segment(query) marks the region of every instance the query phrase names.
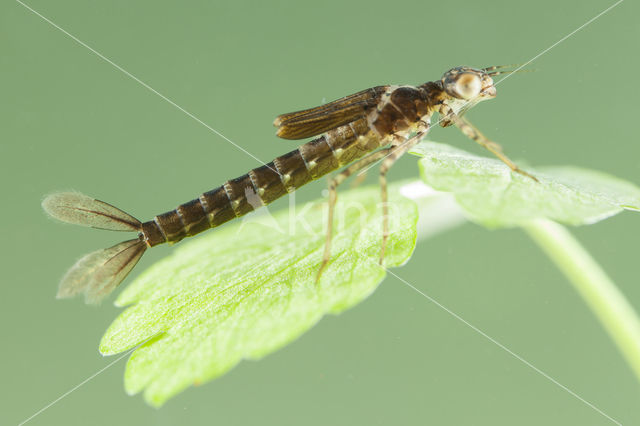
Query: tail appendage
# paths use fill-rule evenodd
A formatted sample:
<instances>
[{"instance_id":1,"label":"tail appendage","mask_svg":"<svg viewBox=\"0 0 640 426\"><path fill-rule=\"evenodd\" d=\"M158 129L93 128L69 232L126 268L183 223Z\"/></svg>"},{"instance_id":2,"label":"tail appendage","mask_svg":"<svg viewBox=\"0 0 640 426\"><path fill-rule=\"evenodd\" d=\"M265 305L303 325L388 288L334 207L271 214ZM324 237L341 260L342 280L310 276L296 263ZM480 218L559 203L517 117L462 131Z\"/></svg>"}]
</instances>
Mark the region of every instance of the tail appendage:
<instances>
[{"instance_id":1,"label":"tail appendage","mask_svg":"<svg viewBox=\"0 0 640 426\"><path fill-rule=\"evenodd\" d=\"M78 260L68 271L61 280L57 294L57 298L69 298L84 292L86 303L98 303L120 284L139 260L148 246L141 233L138 238L122 242L112 247L90 253ZM79 193L70 192L53 194L45 198L42 204L43 209L52 217L64 222L106 230L142 232L142 223L135 218L111 205Z\"/></svg>"}]
</instances>

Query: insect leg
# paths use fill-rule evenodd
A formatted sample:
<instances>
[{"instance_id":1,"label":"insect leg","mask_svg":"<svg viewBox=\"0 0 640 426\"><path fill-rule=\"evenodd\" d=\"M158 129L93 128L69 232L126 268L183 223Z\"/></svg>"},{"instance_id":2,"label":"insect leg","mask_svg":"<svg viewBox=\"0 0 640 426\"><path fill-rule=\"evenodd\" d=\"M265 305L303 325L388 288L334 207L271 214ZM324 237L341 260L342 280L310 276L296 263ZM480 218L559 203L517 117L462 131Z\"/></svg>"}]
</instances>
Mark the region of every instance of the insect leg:
<instances>
[{"instance_id":1,"label":"insect leg","mask_svg":"<svg viewBox=\"0 0 640 426\"><path fill-rule=\"evenodd\" d=\"M539 182L537 178L521 169L511 160L504 154L500 145L492 141L485 136L466 119L457 115L450 111L447 116L465 135L479 144L491 152L509 167L513 171L530 178L537 182Z\"/></svg>"},{"instance_id":2,"label":"insect leg","mask_svg":"<svg viewBox=\"0 0 640 426\"><path fill-rule=\"evenodd\" d=\"M337 199L337 187L354 173L370 164L388 156L395 147L388 147L370 154L362 158L353 164L349 166L330 179L329 184L328 224L322 263L317 273L316 282L318 282L322 274L330 259L332 232L334 212Z\"/></svg>"},{"instance_id":3,"label":"insect leg","mask_svg":"<svg viewBox=\"0 0 640 426\"><path fill-rule=\"evenodd\" d=\"M380 181L382 205L383 212L382 216L383 222L382 226L383 230L383 236L379 262L382 265L384 258L389 232L388 203L388 195L386 174L396 160L406 153L410 149L422 139L426 132L420 132L411 138L391 147L389 154L384 159L380 168Z\"/></svg>"}]
</instances>

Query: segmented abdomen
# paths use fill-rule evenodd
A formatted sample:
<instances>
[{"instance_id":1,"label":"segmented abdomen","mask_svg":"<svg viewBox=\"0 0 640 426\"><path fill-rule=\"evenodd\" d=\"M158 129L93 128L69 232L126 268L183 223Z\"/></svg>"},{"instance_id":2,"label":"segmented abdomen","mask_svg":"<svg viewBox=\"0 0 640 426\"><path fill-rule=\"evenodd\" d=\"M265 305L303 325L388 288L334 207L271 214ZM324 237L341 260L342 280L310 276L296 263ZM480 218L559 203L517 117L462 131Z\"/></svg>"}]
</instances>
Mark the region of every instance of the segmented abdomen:
<instances>
[{"instance_id":1,"label":"segmented abdomen","mask_svg":"<svg viewBox=\"0 0 640 426\"><path fill-rule=\"evenodd\" d=\"M226 182L221 186L203 194L198 198L183 204L173 210L157 216L152 220L142 224L142 231L147 245L154 246L165 242L174 243L210 228L218 226L236 217L240 217L293 191L309 182L353 161L380 147L380 139L369 130L366 119L361 119L350 124L336 128L288 153L276 158L271 162L248 172L244 175Z\"/></svg>"}]
</instances>

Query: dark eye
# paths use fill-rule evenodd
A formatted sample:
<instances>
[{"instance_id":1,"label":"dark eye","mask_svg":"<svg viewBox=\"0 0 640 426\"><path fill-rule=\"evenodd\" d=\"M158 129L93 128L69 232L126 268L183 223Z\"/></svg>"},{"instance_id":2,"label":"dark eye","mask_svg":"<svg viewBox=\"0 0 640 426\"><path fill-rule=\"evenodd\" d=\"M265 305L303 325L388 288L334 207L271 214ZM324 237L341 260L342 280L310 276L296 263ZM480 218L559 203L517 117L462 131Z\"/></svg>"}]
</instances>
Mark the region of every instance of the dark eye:
<instances>
[{"instance_id":1,"label":"dark eye","mask_svg":"<svg viewBox=\"0 0 640 426\"><path fill-rule=\"evenodd\" d=\"M455 90L462 98L466 99L470 99L476 97L480 93L482 86L480 78L474 74L469 73L465 73L460 75L456 81L455 86Z\"/></svg>"}]
</instances>

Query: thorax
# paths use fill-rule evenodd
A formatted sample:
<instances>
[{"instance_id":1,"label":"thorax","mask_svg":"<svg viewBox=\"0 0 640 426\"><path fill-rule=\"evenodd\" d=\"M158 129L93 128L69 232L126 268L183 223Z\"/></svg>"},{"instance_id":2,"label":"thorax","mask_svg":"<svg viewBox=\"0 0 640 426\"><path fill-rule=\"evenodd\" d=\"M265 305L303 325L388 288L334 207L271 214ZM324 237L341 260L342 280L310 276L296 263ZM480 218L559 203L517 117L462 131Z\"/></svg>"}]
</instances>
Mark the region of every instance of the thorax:
<instances>
[{"instance_id":1,"label":"thorax","mask_svg":"<svg viewBox=\"0 0 640 426\"><path fill-rule=\"evenodd\" d=\"M434 110L427 93L422 87L390 85L382 96L375 109L368 113L367 122L371 130L385 143L390 143L395 139L403 139L415 132L428 130Z\"/></svg>"}]
</instances>

